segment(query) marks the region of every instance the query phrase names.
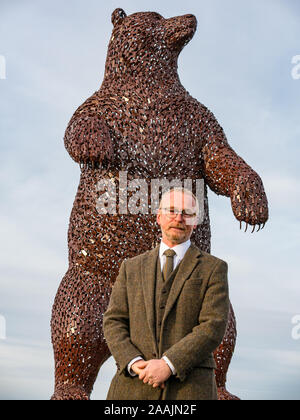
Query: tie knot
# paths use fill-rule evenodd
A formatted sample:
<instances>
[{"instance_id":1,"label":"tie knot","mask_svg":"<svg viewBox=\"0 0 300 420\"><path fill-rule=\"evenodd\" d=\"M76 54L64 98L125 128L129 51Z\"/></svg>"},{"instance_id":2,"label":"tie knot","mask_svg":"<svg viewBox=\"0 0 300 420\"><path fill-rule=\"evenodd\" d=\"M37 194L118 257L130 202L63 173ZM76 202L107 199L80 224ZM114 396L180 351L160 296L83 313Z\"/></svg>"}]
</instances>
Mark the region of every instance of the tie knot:
<instances>
[{"instance_id":1,"label":"tie knot","mask_svg":"<svg viewBox=\"0 0 300 420\"><path fill-rule=\"evenodd\" d=\"M165 251L164 254L166 257L174 257L176 254L176 252L171 249L169 249Z\"/></svg>"}]
</instances>

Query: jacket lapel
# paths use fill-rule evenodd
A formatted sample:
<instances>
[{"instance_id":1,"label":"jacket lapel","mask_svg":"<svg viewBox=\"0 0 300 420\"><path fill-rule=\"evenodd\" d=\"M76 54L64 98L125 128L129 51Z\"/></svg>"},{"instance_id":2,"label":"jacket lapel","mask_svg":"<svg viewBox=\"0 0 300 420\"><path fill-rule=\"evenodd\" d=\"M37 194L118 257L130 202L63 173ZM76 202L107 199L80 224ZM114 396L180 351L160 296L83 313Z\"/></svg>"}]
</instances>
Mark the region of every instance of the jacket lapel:
<instances>
[{"instance_id":1,"label":"jacket lapel","mask_svg":"<svg viewBox=\"0 0 300 420\"><path fill-rule=\"evenodd\" d=\"M141 267L140 265L141 272L142 284L145 303L147 320L152 335L153 341L155 344L156 353L158 350L156 341L155 326L155 288L156 268L156 264L159 254L160 244L147 254L141 262Z\"/></svg>"},{"instance_id":2,"label":"jacket lapel","mask_svg":"<svg viewBox=\"0 0 300 420\"><path fill-rule=\"evenodd\" d=\"M180 293L185 282L189 277L192 272L198 263L202 254L200 250L192 243L186 252L186 253L183 259L180 264L178 271L172 285L168 299L162 323L161 331L163 331L164 323L166 319L177 299Z\"/></svg>"}]
</instances>

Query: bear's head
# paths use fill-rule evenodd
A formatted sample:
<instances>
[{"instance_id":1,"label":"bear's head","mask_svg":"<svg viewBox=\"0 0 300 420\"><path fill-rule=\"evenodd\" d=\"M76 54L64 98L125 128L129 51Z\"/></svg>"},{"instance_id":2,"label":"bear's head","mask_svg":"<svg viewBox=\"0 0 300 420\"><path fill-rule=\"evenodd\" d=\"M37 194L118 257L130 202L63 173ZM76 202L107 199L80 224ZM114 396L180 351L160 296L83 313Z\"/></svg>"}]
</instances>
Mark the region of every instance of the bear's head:
<instances>
[{"instance_id":1,"label":"bear's head","mask_svg":"<svg viewBox=\"0 0 300 420\"><path fill-rule=\"evenodd\" d=\"M106 72L113 72L121 74L129 71L132 72L137 71L146 66L148 71L157 70L159 66L171 66L176 65L177 59L179 54L185 45L192 39L197 27L197 21L195 16L190 14L166 19L156 12L140 12L127 16L123 9L118 8L112 14L112 18L113 30L108 49L108 53L106 65Z\"/></svg>"}]
</instances>

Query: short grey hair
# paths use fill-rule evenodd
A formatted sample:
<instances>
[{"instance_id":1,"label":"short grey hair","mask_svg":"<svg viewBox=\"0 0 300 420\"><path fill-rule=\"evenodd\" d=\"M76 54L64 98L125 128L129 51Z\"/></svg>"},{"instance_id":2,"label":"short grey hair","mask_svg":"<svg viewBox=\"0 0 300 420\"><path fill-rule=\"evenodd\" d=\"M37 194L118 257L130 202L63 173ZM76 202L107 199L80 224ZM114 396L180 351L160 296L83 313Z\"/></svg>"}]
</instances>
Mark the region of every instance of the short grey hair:
<instances>
[{"instance_id":1,"label":"short grey hair","mask_svg":"<svg viewBox=\"0 0 300 420\"><path fill-rule=\"evenodd\" d=\"M176 187L172 187L164 192L162 195L159 206L159 210L161 209L162 203L166 196L171 194L173 192L180 192L183 194L189 194L194 200L196 204L196 215L198 219L200 211L199 201L195 194L187 188L175 186Z\"/></svg>"}]
</instances>

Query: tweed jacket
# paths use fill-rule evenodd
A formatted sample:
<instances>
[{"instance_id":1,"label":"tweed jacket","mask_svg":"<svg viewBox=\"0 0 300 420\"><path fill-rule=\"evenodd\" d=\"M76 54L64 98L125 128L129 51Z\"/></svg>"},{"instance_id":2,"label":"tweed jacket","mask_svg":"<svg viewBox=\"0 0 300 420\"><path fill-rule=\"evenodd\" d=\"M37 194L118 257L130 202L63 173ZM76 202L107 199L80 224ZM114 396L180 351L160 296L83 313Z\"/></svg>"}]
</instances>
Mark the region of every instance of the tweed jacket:
<instances>
[{"instance_id":1,"label":"tweed jacket","mask_svg":"<svg viewBox=\"0 0 300 420\"><path fill-rule=\"evenodd\" d=\"M201 251L192 243L182 260L169 294L162 322L159 344L155 334L155 281L156 265L159 254L159 246L145 253L122 262L119 274L113 287L109 305L104 317L104 335L110 350L116 362L118 370L112 381L107 398L111 400L185 400L216 399L216 388L214 376L215 363L213 353L222 341L228 320L229 304L227 273L228 268L227 263L205 252ZM168 356L177 373L169 378L163 391L159 388L154 388L140 381L138 377L131 377L127 370L128 363L138 355L147 360Z\"/></svg>"}]
</instances>

